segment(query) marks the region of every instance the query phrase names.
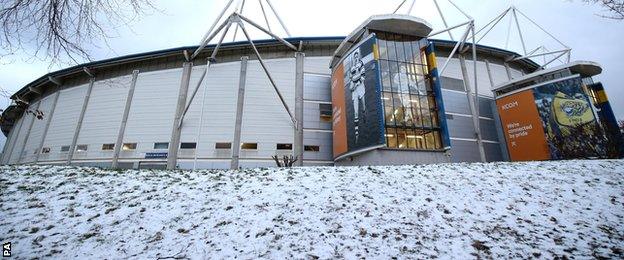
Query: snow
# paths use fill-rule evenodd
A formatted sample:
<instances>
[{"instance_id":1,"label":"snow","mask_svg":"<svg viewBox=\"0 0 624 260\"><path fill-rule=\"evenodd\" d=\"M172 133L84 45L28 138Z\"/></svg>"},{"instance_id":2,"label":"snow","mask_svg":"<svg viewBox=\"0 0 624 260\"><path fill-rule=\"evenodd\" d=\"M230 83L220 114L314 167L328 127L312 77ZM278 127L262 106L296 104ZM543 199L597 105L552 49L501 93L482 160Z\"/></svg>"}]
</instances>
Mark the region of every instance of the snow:
<instances>
[{"instance_id":1,"label":"snow","mask_svg":"<svg viewBox=\"0 0 624 260\"><path fill-rule=\"evenodd\" d=\"M624 258L624 160L513 163L419 165L421 166L269 169L253 169L238 171L209 170L196 172L144 170L113 171L91 168L48 166L0 166L0 242L12 242L13 256L18 259L35 257L52 258L218 258L306 258L311 259L348 258L421 258L438 257L443 259L561 257L592 258L597 257Z\"/></svg>"}]
</instances>

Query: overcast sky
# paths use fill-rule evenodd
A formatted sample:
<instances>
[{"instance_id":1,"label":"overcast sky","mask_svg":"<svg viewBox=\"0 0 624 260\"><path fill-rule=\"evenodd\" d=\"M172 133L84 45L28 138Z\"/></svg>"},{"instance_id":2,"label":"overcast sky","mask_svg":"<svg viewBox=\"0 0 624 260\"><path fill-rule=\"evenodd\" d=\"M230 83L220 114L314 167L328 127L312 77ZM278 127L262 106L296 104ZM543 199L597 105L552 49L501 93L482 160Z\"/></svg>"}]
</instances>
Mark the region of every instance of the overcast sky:
<instances>
[{"instance_id":1,"label":"overcast sky","mask_svg":"<svg viewBox=\"0 0 624 260\"><path fill-rule=\"evenodd\" d=\"M595 79L604 83L615 111L619 119L624 119L624 87L621 79L624 75L624 50L621 46L624 41L624 21L610 20L596 16L603 10L598 6L588 5L579 0L519 0L515 1L493 0L455 0L458 6L475 18L478 29L512 5L513 5L547 29L573 50L571 60L588 60L600 63L603 68L603 73ZM225 5L226 0L153 0L155 6L163 11L146 16L131 24L131 28L122 28L117 31L117 37L109 41L110 47L92 47L93 56L97 60L123 55L198 44L200 39ZM348 34L368 17L377 14L391 13L402 0L271 0L293 36L343 36ZM63 68L58 66L50 68L47 63L30 59L25 55L12 56L9 64L0 64L0 86L12 93L44 74ZM492 33L480 43L501 48L507 47L521 54L521 46L518 39L517 33L513 32L507 45L507 33L510 21L506 18ZM531 50L542 45L552 50L563 47L520 16L520 23L527 42L527 49ZM444 28L432 0L417 0L412 15L426 19L434 26L434 30ZM445 0L438 0L449 24L456 24L467 20ZM244 11L246 15L259 23L264 22L257 1L248 0L248 4ZM278 24L274 18L271 23L274 30L285 36L283 31L277 30ZM8 106L8 100L0 100L0 106L4 107ZM255 38L266 38L258 33L254 33ZM447 39L449 35L445 34L437 37ZM454 33L459 37L460 31Z\"/></svg>"}]
</instances>

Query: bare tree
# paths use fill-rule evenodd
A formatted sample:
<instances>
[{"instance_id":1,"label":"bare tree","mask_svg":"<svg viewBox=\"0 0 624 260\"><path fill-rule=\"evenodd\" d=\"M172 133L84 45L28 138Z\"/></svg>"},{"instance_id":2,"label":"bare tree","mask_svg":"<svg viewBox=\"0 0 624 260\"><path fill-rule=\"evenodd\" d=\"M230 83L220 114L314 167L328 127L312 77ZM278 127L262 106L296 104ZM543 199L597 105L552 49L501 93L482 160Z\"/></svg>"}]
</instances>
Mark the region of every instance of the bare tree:
<instances>
[{"instance_id":1,"label":"bare tree","mask_svg":"<svg viewBox=\"0 0 624 260\"><path fill-rule=\"evenodd\" d=\"M150 0L3 0L0 3L0 60L16 53L25 53L43 60L49 60L51 64L74 63L91 59L90 47L97 47L101 43L106 44L120 26L126 26L132 21L151 10L156 10Z\"/></svg>"},{"instance_id":2,"label":"bare tree","mask_svg":"<svg viewBox=\"0 0 624 260\"><path fill-rule=\"evenodd\" d=\"M583 0L584 2L594 4L598 4L602 6L605 10L605 12L610 13L607 15L600 15L601 17L618 20L624 20L624 0Z\"/></svg>"}]
</instances>

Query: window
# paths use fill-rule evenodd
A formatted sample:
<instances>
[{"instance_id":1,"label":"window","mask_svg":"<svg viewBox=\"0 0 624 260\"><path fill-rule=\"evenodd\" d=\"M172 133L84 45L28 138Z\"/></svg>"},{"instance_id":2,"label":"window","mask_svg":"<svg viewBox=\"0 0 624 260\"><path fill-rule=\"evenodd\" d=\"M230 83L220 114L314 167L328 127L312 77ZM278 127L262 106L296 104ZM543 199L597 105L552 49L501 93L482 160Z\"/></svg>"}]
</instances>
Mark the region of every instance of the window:
<instances>
[{"instance_id":1,"label":"window","mask_svg":"<svg viewBox=\"0 0 624 260\"><path fill-rule=\"evenodd\" d=\"M76 152L86 152L88 149L88 145L78 145L76 148Z\"/></svg>"},{"instance_id":2,"label":"window","mask_svg":"<svg viewBox=\"0 0 624 260\"><path fill-rule=\"evenodd\" d=\"M69 152L70 148L70 146L61 146L61 152Z\"/></svg>"},{"instance_id":3,"label":"window","mask_svg":"<svg viewBox=\"0 0 624 260\"><path fill-rule=\"evenodd\" d=\"M181 143L180 148L181 149L196 149L197 145L196 143Z\"/></svg>"},{"instance_id":4,"label":"window","mask_svg":"<svg viewBox=\"0 0 624 260\"><path fill-rule=\"evenodd\" d=\"M110 151L114 150L114 148L115 144L103 144L102 146L102 150L105 151Z\"/></svg>"},{"instance_id":5,"label":"window","mask_svg":"<svg viewBox=\"0 0 624 260\"><path fill-rule=\"evenodd\" d=\"M304 148L305 151L315 152L319 152L320 151L320 147L319 146L311 145L305 145Z\"/></svg>"},{"instance_id":6,"label":"window","mask_svg":"<svg viewBox=\"0 0 624 260\"><path fill-rule=\"evenodd\" d=\"M50 150L52 150L48 147L43 147L41 152L42 154L46 154L50 153Z\"/></svg>"},{"instance_id":7,"label":"window","mask_svg":"<svg viewBox=\"0 0 624 260\"><path fill-rule=\"evenodd\" d=\"M126 151L135 150L136 150L137 144L138 143L124 143L122 147L122 150Z\"/></svg>"},{"instance_id":8,"label":"window","mask_svg":"<svg viewBox=\"0 0 624 260\"><path fill-rule=\"evenodd\" d=\"M293 145L291 144L277 144L277 150L291 150L293 149Z\"/></svg>"},{"instance_id":9,"label":"window","mask_svg":"<svg viewBox=\"0 0 624 260\"><path fill-rule=\"evenodd\" d=\"M215 149L231 149L231 143L216 143L215 145Z\"/></svg>"},{"instance_id":10,"label":"window","mask_svg":"<svg viewBox=\"0 0 624 260\"><path fill-rule=\"evenodd\" d=\"M332 109L333 109L331 104L319 104L320 118L321 122L332 122L333 115L332 114Z\"/></svg>"},{"instance_id":11,"label":"window","mask_svg":"<svg viewBox=\"0 0 624 260\"><path fill-rule=\"evenodd\" d=\"M158 150L165 150L169 149L169 143L167 142L161 142L159 143L154 143L154 145L153 149Z\"/></svg>"},{"instance_id":12,"label":"window","mask_svg":"<svg viewBox=\"0 0 624 260\"><path fill-rule=\"evenodd\" d=\"M256 144L258 143L242 143L241 146L242 149L251 150L257 150L258 145Z\"/></svg>"},{"instance_id":13,"label":"window","mask_svg":"<svg viewBox=\"0 0 624 260\"><path fill-rule=\"evenodd\" d=\"M441 129L438 118L438 109L435 92L433 90L433 84L427 62L425 50L428 45L427 41L420 38L384 32L375 32L379 40L380 50L380 69L382 88L382 100L384 112L386 133L386 145L390 148L403 149L436 150L442 149L441 138Z\"/></svg>"}]
</instances>

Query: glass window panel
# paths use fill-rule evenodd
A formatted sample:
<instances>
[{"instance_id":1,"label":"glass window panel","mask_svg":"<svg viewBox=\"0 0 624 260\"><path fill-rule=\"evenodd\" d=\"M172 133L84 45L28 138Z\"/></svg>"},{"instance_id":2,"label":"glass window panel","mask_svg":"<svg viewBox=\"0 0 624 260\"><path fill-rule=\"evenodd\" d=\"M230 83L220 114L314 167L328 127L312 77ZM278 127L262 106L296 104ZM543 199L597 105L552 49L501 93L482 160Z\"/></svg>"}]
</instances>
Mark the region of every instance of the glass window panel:
<instances>
[{"instance_id":1,"label":"glass window panel","mask_svg":"<svg viewBox=\"0 0 624 260\"><path fill-rule=\"evenodd\" d=\"M86 152L88 149L88 145L77 145L76 152Z\"/></svg>"},{"instance_id":2,"label":"glass window panel","mask_svg":"<svg viewBox=\"0 0 624 260\"><path fill-rule=\"evenodd\" d=\"M241 149L248 150L257 150L258 148L258 144L256 143L242 143L241 145Z\"/></svg>"},{"instance_id":3,"label":"glass window panel","mask_svg":"<svg viewBox=\"0 0 624 260\"><path fill-rule=\"evenodd\" d=\"M378 45L380 57L380 59L388 59L388 54L387 41L383 39L383 33L381 32L377 33L376 32L378 39Z\"/></svg>"},{"instance_id":4,"label":"glass window panel","mask_svg":"<svg viewBox=\"0 0 624 260\"><path fill-rule=\"evenodd\" d=\"M422 60L420 54L420 47L418 41L412 41L411 43L412 55L412 59L414 63L418 64L422 64Z\"/></svg>"},{"instance_id":5,"label":"glass window panel","mask_svg":"<svg viewBox=\"0 0 624 260\"><path fill-rule=\"evenodd\" d=\"M407 149L407 141L406 134L405 130L401 129L397 129L397 148L402 149Z\"/></svg>"},{"instance_id":6,"label":"glass window panel","mask_svg":"<svg viewBox=\"0 0 624 260\"><path fill-rule=\"evenodd\" d=\"M384 92L382 97L384 105L384 115L385 121L387 125L393 125L395 124L394 111L392 104L392 94L388 92Z\"/></svg>"},{"instance_id":7,"label":"glass window panel","mask_svg":"<svg viewBox=\"0 0 624 260\"><path fill-rule=\"evenodd\" d=\"M164 150L169 148L169 143L167 142L162 142L158 143L154 143L154 149L157 150Z\"/></svg>"},{"instance_id":8,"label":"glass window panel","mask_svg":"<svg viewBox=\"0 0 624 260\"><path fill-rule=\"evenodd\" d=\"M437 108L435 97L434 98L433 94L431 94L428 96L428 100L429 108L433 109Z\"/></svg>"},{"instance_id":9,"label":"glass window panel","mask_svg":"<svg viewBox=\"0 0 624 260\"><path fill-rule=\"evenodd\" d=\"M399 63L390 61L388 64L389 66L389 73L391 81L391 91L396 92L400 91L399 90L400 83L399 78L400 80L398 64Z\"/></svg>"},{"instance_id":10,"label":"glass window panel","mask_svg":"<svg viewBox=\"0 0 624 260\"><path fill-rule=\"evenodd\" d=\"M406 54L405 47L403 40L396 42L397 48L397 52L398 60L402 62L407 62L409 59L409 57L404 54Z\"/></svg>"},{"instance_id":11,"label":"glass window panel","mask_svg":"<svg viewBox=\"0 0 624 260\"><path fill-rule=\"evenodd\" d=\"M215 145L215 149L231 149L231 143L227 143L223 142L225 143L216 143Z\"/></svg>"},{"instance_id":12,"label":"glass window panel","mask_svg":"<svg viewBox=\"0 0 624 260\"><path fill-rule=\"evenodd\" d=\"M123 151L136 150L137 144L138 143L124 143L122 147L122 149Z\"/></svg>"},{"instance_id":13,"label":"glass window panel","mask_svg":"<svg viewBox=\"0 0 624 260\"><path fill-rule=\"evenodd\" d=\"M181 143L180 148L181 149L196 149L197 145L196 143Z\"/></svg>"},{"instance_id":14,"label":"glass window panel","mask_svg":"<svg viewBox=\"0 0 624 260\"><path fill-rule=\"evenodd\" d=\"M435 143L435 148L437 149L441 149L443 148L441 142L441 136L439 131L435 131L434 133Z\"/></svg>"},{"instance_id":15,"label":"glass window panel","mask_svg":"<svg viewBox=\"0 0 624 260\"><path fill-rule=\"evenodd\" d=\"M293 145L291 144L277 144L276 147L277 150L291 150L293 149Z\"/></svg>"},{"instance_id":16,"label":"glass window panel","mask_svg":"<svg viewBox=\"0 0 624 260\"><path fill-rule=\"evenodd\" d=\"M320 150L320 146L314 145L305 145L304 148L305 151L312 152L319 152Z\"/></svg>"},{"instance_id":17,"label":"glass window panel","mask_svg":"<svg viewBox=\"0 0 624 260\"><path fill-rule=\"evenodd\" d=\"M104 144L103 143L102 148L101 150L108 151L114 150L114 148L115 144Z\"/></svg>"},{"instance_id":18,"label":"glass window panel","mask_svg":"<svg viewBox=\"0 0 624 260\"><path fill-rule=\"evenodd\" d=\"M380 60L380 66L382 78L382 81L383 91L391 91L391 85L392 87L391 80L391 74L389 70L390 68L388 63L390 63L388 61L384 60Z\"/></svg>"},{"instance_id":19,"label":"glass window panel","mask_svg":"<svg viewBox=\"0 0 624 260\"><path fill-rule=\"evenodd\" d=\"M420 99L420 103L421 109L429 109L430 107L428 100L428 97L426 96L420 96L419 101Z\"/></svg>"},{"instance_id":20,"label":"glass window panel","mask_svg":"<svg viewBox=\"0 0 624 260\"><path fill-rule=\"evenodd\" d=\"M388 38L387 45L388 56L388 60L391 60L396 61L397 59L396 52L396 48L395 43L391 34L388 34L387 37Z\"/></svg>"},{"instance_id":21,"label":"glass window panel","mask_svg":"<svg viewBox=\"0 0 624 260\"><path fill-rule=\"evenodd\" d=\"M405 120L404 107L402 101L401 95L399 94L393 94L394 111L394 115L395 119L397 125L401 125L405 124Z\"/></svg>"},{"instance_id":22,"label":"glass window panel","mask_svg":"<svg viewBox=\"0 0 624 260\"><path fill-rule=\"evenodd\" d=\"M437 111L434 110L430 112L431 116L432 124L433 127L439 127L438 115Z\"/></svg>"},{"instance_id":23,"label":"glass window panel","mask_svg":"<svg viewBox=\"0 0 624 260\"><path fill-rule=\"evenodd\" d=\"M434 134L436 132L430 132L425 135L425 139L426 145L428 149L436 149L435 139Z\"/></svg>"},{"instance_id":24,"label":"glass window panel","mask_svg":"<svg viewBox=\"0 0 624 260\"><path fill-rule=\"evenodd\" d=\"M416 135L413 129L408 129L406 130L407 144L407 148L411 149L415 149L417 148L416 143Z\"/></svg>"},{"instance_id":25,"label":"glass window panel","mask_svg":"<svg viewBox=\"0 0 624 260\"><path fill-rule=\"evenodd\" d=\"M432 127L432 124L430 115L430 111L426 109L421 109L421 112L423 120L423 127Z\"/></svg>"},{"instance_id":26,"label":"glass window panel","mask_svg":"<svg viewBox=\"0 0 624 260\"><path fill-rule=\"evenodd\" d=\"M386 139L387 147L392 148L397 148L397 138L395 128L387 128L386 131Z\"/></svg>"}]
</instances>

